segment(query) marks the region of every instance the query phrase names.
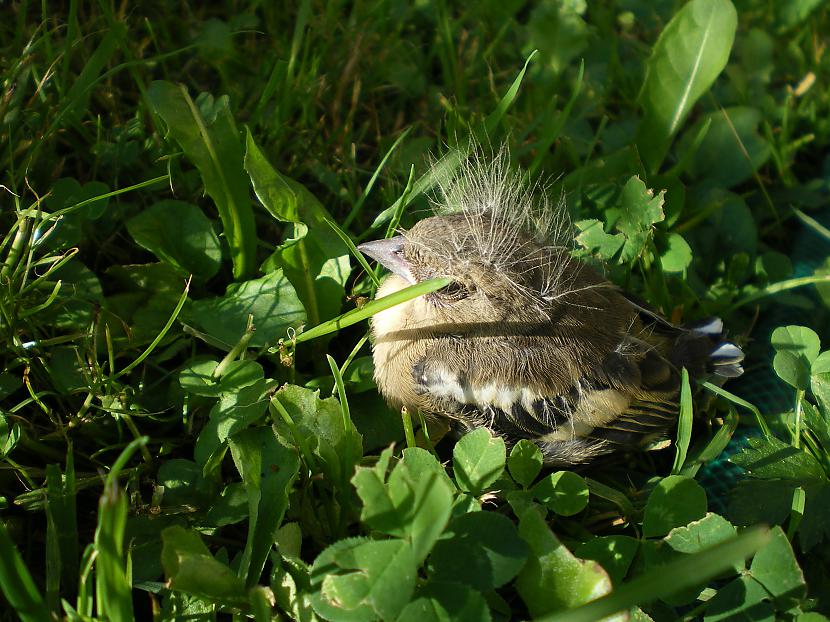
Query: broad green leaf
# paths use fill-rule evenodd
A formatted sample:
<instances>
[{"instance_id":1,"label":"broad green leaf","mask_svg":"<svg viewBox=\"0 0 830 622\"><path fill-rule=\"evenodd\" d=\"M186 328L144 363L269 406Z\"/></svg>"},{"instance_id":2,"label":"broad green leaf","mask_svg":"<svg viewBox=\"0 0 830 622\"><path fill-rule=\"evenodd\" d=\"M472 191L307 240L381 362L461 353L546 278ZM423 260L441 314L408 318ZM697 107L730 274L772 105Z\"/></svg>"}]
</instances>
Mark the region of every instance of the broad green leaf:
<instances>
[{"instance_id":1,"label":"broad green leaf","mask_svg":"<svg viewBox=\"0 0 830 622\"><path fill-rule=\"evenodd\" d=\"M126 222L127 229L137 244L153 253L162 261L175 267L187 274L193 274L196 279L206 280L215 275L219 269L221 260L221 252L219 240L213 229L210 221L199 208L188 203L174 200L162 200L150 206Z\"/></svg>"},{"instance_id":2,"label":"broad green leaf","mask_svg":"<svg viewBox=\"0 0 830 622\"><path fill-rule=\"evenodd\" d=\"M490 622L492 617L486 601L480 592L462 583L454 582L443 583L430 581L425 587L417 592L414 599L406 606L397 619L397 622Z\"/></svg>"},{"instance_id":3,"label":"broad green leaf","mask_svg":"<svg viewBox=\"0 0 830 622\"><path fill-rule=\"evenodd\" d=\"M228 440L234 462L242 478L248 497L248 534L239 573L241 577L247 576L246 586L251 587L257 584L276 538L276 534L288 505L288 497L294 481L298 477L300 464L296 450L286 447L278 441L271 426L246 429L233 435Z\"/></svg>"},{"instance_id":4,"label":"broad green leaf","mask_svg":"<svg viewBox=\"0 0 830 622\"><path fill-rule=\"evenodd\" d=\"M796 605L805 594L806 586L804 575L796 559L790 543L781 527L777 526L771 529L771 539L763 548L758 551L753 559L749 572L752 577L764 586L769 593L773 596L779 609L786 610Z\"/></svg>"},{"instance_id":5,"label":"broad green leaf","mask_svg":"<svg viewBox=\"0 0 830 622\"><path fill-rule=\"evenodd\" d=\"M692 257L692 252L691 248L683 237L679 234L675 233L671 233L667 238L667 246L660 257L661 266L664 272L673 273L679 273L685 271L691 263Z\"/></svg>"},{"instance_id":6,"label":"broad green leaf","mask_svg":"<svg viewBox=\"0 0 830 622\"><path fill-rule=\"evenodd\" d=\"M244 429L265 417L268 405L267 387L266 382L262 380L250 385L220 395L219 399L210 410L208 421L199 433L194 450L194 460L204 467L212 455L229 436Z\"/></svg>"},{"instance_id":7,"label":"broad green leaf","mask_svg":"<svg viewBox=\"0 0 830 622\"><path fill-rule=\"evenodd\" d=\"M731 457L730 461L746 470L751 477L762 479L775 479L790 480L801 483L820 482L826 479L822 467L814 457L805 450L787 444L774 437L763 438L757 437L748 438L748 446L742 452Z\"/></svg>"},{"instance_id":8,"label":"broad green leaf","mask_svg":"<svg viewBox=\"0 0 830 622\"><path fill-rule=\"evenodd\" d=\"M549 528L540 514L531 507L520 516L519 533L530 549L529 558L515 581L516 588L532 617L538 617L571 608L593 600L612 591L611 579L599 564L591 560L579 560L563 545Z\"/></svg>"},{"instance_id":9,"label":"broad green leaf","mask_svg":"<svg viewBox=\"0 0 830 622\"><path fill-rule=\"evenodd\" d=\"M199 171L207 192L216 204L230 249L234 275L239 280L249 278L255 271L257 237L249 191L248 180L243 168L243 151L241 141L226 96L215 99L207 94L200 95L194 103L185 86L163 81L154 81L147 90L147 98L152 107L165 123L168 135L174 139Z\"/></svg>"},{"instance_id":10,"label":"broad green leaf","mask_svg":"<svg viewBox=\"0 0 830 622\"><path fill-rule=\"evenodd\" d=\"M665 543L675 551L682 553L694 553L705 549L719 542L725 541L737 535L737 529L723 517L713 513L708 513L699 520L693 521L684 526L674 528L664 539ZM740 566L737 571L741 570L744 566Z\"/></svg>"},{"instance_id":11,"label":"broad green leaf","mask_svg":"<svg viewBox=\"0 0 830 622\"><path fill-rule=\"evenodd\" d=\"M818 355L820 350L820 339L812 329L801 326L791 325L777 328L773 331L771 342L776 351L773 363L773 367L780 378L795 388L806 390L810 385L811 366Z\"/></svg>"},{"instance_id":12,"label":"broad green leaf","mask_svg":"<svg viewBox=\"0 0 830 622\"><path fill-rule=\"evenodd\" d=\"M695 103L707 91L726 65L732 46L737 26L737 14L730 0L691 0L677 12L661 33L651 52L639 100L644 112L637 134L637 143L648 169L654 173L659 169L671 142Z\"/></svg>"},{"instance_id":13,"label":"broad green leaf","mask_svg":"<svg viewBox=\"0 0 830 622\"><path fill-rule=\"evenodd\" d=\"M225 487L215 501L206 514L206 521L208 525L218 527L239 523L247 518L249 513L248 502L248 495L244 485L239 482L232 482Z\"/></svg>"},{"instance_id":14,"label":"broad green leaf","mask_svg":"<svg viewBox=\"0 0 830 622\"><path fill-rule=\"evenodd\" d=\"M217 491L213 482L203 479L201 466L192 461L180 458L174 458L163 462L159 468L156 478L157 483L164 488L164 495L162 499L162 506L170 508L176 508L180 506L189 506L195 508L201 508L206 506L211 502Z\"/></svg>"},{"instance_id":15,"label":"broad green leaf","mask_svg":"<svg viewBox=\"0 0 830 622\"><path fill-rule=\"evenodd\" d=\"M643 528L643 534L647 537L663 536L669 533L673 528L686 525L691 522L703 518L707 510L707 501L705 491L697 482L690 478L678 475L672 475L661 480L650 494L644 511Z\"/></svg>"},{"instance_id":16,"label":"broad green leaf","mask_svg":"<svg viewBox=\"0 0 830 622\"><path fill-rule=\"evenodd\" d=\"M201 358L193 361L179 373L179 382L182 388L189 393L209 397L216 397L233 394L264 379L264 370L260 364L248 359L233 361L228 364L218 377L215 373L220 363L213 359Z\"/></svg>"},{"instance_id":17,"label":"broad green leaf","mask_svg":"<svg viewBox=\"0 0 830 622\"><path fill-rule=\"evenodd\" d=\"M577 2L543 2L535 5L528 20L529 36L531 45L539 50L542 59L554 73L560 73L576 58L581 55L589 43L589 28L582 16L586 8L586 4Z\"/></svg>"},{"instance_id":18,"label":"broad green leaf","mask_svg":"<svg viewBox=\"0 0 830 622\"><path fill-rule=\"evenodd\" d=\"M170 589L177 590L228 604L245 605L248 601L243 581L227 566L214 558L197 533L179 526L171 526L162 531L163 548L162 553L162 563Z\"/></svg>"},{"instance_id":19,"label":"broad green leaf","mask_svg":"<svg viewBox=\"0 0 830 622\"><path fill-rule=\"evenodd\" d=\"M730 496L727 515L733 523L743 526L760 523L775 524L780 524L790 515L793 492L799 485L798 481L775 479L771 480L755 479L748 479L739 482Z\"/></svg>"},{"instance_id":20,"label":"broad green leaf","mask_svg":"<svg viewBox=\"0 0 830 622\"><path fill-rule=\"evenodd\" d=\"M749 576L741 576L721 588L707 604L704 622L729 622L737 620L745 620L749 622L775 622L774 607L768 601L769 595L762 585Z\"/></svg>"},{"instance_id":21,"label":"broad green leaf","mask_svg":"<svg viewBox=\"0 0 830 622\"><path fill-rule=\"evenodd\" d=\"M830 372L830 351L825 351L818 355L813 361L811 367L811 374L814 375L824 374Z\"/></svg>"},{"instance_id":22,"label":"broad green leaf","mask_svg":"<svg viewBox=\"0 0 830 622\"><path fill-rule=\"evenodd\" d=\"M603 224L600 220L592 219L578 221L574 224L580 232L575 238L578 243L595 255L605 260L611 260L616 256L625 243L625 236L619 233L613 234L606 233L604 229Z\"/></svg>"},{"instance_id":23,"label":"broad green leaf","mask_svg":"<svg viewBox=\"0 0 830 622\"><path fill-rule=\"evenodd\" d=\"M616 535L612 536L595 536L577 548L574 552L579 558L597 561L608 574L613 584L618 586L624 578L639 548L639 543L637 539L627 536Z\"/></svg>"},{"instance_id":24,"label":"broad green leaf","mask_svg":"<svg viewBox=\"0 0 830 622\"><path fill-rule=\"evenodd\" d=\"M638 604L653 602L712 579L728 569L738 560L747 559L769 541L769 531L760 527L753 527L734 538L695 554L681 556L667 564L658 566L617 587L613 592L572 610L546 617L546 622L591 622L604 619L613 614L619 614Z\"/></svg>"},{"instance_id":25,"label":"broad green leaf","mask_svg":"<svg viewBox=\"0 0 830 622\"><path fill-rule=\"evenodd\" d=\"M504 440L499 437L493 437L487 428L479 428L463 436L453 449L453 472L457 483L460 489L476 495L480 494L500 477L504 469L506 458L506 450Z\"/></svg>"},{"instance_id":26,"label":"broad green leaf","mask_svg":"<svg viewBox=\"0 0 830 622\"><path fill-rule=\"evenodd\" d=\"M371 468L359 467L352 480L363 503L361 520L375 530L410 540L415 561L420 564L430 552L438 538L444 530L450 517L452 505L453 489L439 464L431 454L417 448L406 449L405 458L397 463L385 482L385 471L376 467ZM426 460L433 462L431 468L423 465ZM420 460L415 455L421 454Z\"/></svg>"},{"instance_id":27,"label":"broad green leaf","mask_svg":"<svg viewBox=\"0 0 830 622\"><path fill-rule=\"evenodd\" d=\"M271 166L248 130L246 136L245 169L250 177L255 193L262 204L276 220L294 224L290 242L280 246L266 263L268 269L281 268L294 287L307 312L309 321L312 326L335 316L340 310L345 291L344 287L351 271L348 248L327 223L332 217L316 197L301 184L281 174Z\"/></svg>"},{"instance_id":28,"label":"broad green leaf","mask_svg":"<svg viewBox=\"0 0 830 622\"><path fill-rule=\"evenodd\" d=\"M769 144L757 131L763 119L761 112L753 107L737 106L715 111L703 116L698 122L691 126L678 142L677 150L682 152L691 147L694 139L704 126L708 124L708 130L689 161L688 173L695 178L705 180L707 184L724 188L731 188L750 178L769 158L772 152Z\"/></svg>"},{"instance_id":29,"label":"broad green leaf","mask_svg":"<svg viewBox=\"0 0 830 622\"><path fill-rule=\"evenodd\" d=\"M84 226L100 218L105 212L108 206L108 199L104 197L98 200L90 200L105 195L109 192L108 186L100 181L94 181L82 184L73 178L61 178L54 182L49 194L42 200L42 207L45 212L54 213L71 207L78 204L84 205L63 215L59 226L55 232L43 242L49 248L61 249L82 244L84 236Z\"/></svg>"},{"instance_id":30,"label":"broad green leaf","mask_svg":"<svg viewBox=\"0 0 830 622\"><path fill-rule=\"evenodd\" d=\"M561 516L571 516L580 512L587 506L589 498L589 489L584 479L576 473L569 471L558 471L547 476L534 485L531 491L536 499Z\"/></svg>"},{"instance_id":31,"label":"broad green leaf","mask_svg":"<svg viewBox=\"0 0 830 622\"><path fill-rule=\"evenodd\" d=\"M517 483L524 487L529 486L537 476L542 469L543 459L542 452L538 445L527 439L520 439L513 447L510 452L507 463L510 474Z\"/></svg>"},{"instance_id":32,"label":"broad green leaf","mask_svg":"<svg viewBox=\"0 0 830 622\"><path fill-rule=\"evenodd\" d=\"M275 416L275 428L282 441L299 449L309 468L317 469L342 490L342 494L351 493L349 481L354 472L355 465L362 455L361 438L350 421L348 428L344 428L344 421L338 400L333 397L320 399L319 392L288 384L274 394L272 401L272 412Z\"/></svg>"},{"instance_id":33,"label":"broad green leaf","mask_svg":"<svg viewBox=\"0 0 830 622\"><path fill-rule=\"evenodd\" d=\"M819 543L830 541L830 523L827 519L830 514L830 484L812 487L807 490L807 504L798 532L800 547L803 552L809 551Z\"/></svg>"},{"instance_id":34,"label":"broad green leaf","mask_svg":"<svg viewBox=\"0 0 830 622\"><path fill-rule=\"evenodd\" d=\"M312 594L311 603L316 613L327 619L359 622L378 619L389 620L397 617L409 601L414 590L417 571L417 565L408 542L396 539L372 541L366 538L353 538L338 541L321 552L311 568L311 587L317 590Z\"/></svg>"},{"instance_id":35,"label":"broad green leaf","mask_svg":"<svg viewBox=\"0 0 830 622\"><path fill-rule=\"evenodd\" d=\"M515 524L503 515L488 511L478 511L460 515L451 522L446 531L446 536L437 542L428 561L432 579L442 582L456 582L465 584L482 591L487 591L504 585L516 575L524 564L528 553L526 543L519 537Z\"/></svg>"},{"instance_id":36,"label":"broad green leaf","mask_svg":"<svg viewBox=\"0 0 830 622\"><path fill-rule=\"evenodd\" d=\"M664 220L663 208L665 192L663 189L656 195L639 177L635 176L630 178L623 188L617 209L606 211L606 218L616 218L615 228L626 237L619 260L626 262L633 260L643 252L646 243L651 235L651 228L653 224Z\"/></svg>"},{"instance_id":37,"label":"broad green leaf","mask_svg":"<svg viewBox=\"0 0 830 622\"><path fill-rule=\"evenodd\" d=\"M229 285L224 296L199 300L192 303L188 315L189 319L212 337L224 343L229 350L238 342L245 332L249 314L253 315L255 332L249 343L250 347L259 347L285 337L288 328L297 328L306 321L305 311L293 287L280 269L260 278Z\"/></svg>"}]
</instances>

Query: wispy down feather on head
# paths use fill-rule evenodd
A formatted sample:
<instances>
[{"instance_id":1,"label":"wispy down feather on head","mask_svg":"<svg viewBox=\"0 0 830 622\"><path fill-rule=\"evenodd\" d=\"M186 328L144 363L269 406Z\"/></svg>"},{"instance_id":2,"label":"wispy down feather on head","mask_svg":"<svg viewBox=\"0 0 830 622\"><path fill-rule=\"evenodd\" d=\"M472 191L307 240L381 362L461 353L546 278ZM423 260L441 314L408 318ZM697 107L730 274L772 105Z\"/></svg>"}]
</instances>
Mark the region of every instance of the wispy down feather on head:
<instances>
[{"instance_id":1,"label":"wispy down feather on head","mask_svg":"<svg viewBox=\"0 0 830 622\"><path fill-rule=\"evenodd\" d=\"M448 172L442 161L435 164L437 183L431 201L437 218L423 220L403 234L420 263L445 268L444 273L414 275L420 280L434 276L453 276L459 273L473 273L481 278L475 289L482 297L502 299L509 296L545 315L550 303L559 300L567 302L567 295L573 292L581 263L568 267L572 242L571 223L563 201L551 202L542 184L528 182L523 174L510 166L510 155L505 145L493 153L486 153L483 147L472 145L459 165ZM461 282L470 293L473 284Z\"/></svg>"}]
</instances>

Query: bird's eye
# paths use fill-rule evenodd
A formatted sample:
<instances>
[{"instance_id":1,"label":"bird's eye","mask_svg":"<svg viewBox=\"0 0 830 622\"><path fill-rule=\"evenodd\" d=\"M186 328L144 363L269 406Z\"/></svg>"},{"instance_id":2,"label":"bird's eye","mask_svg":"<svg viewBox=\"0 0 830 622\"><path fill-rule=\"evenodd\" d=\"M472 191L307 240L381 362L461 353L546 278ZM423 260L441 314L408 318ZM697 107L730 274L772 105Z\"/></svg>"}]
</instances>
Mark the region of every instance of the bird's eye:
<instances>
[{"instance_id":1,"label":"bird's eye","mask_svg":"<svg viewBox=\"0 0 830 622\"><path fill-rule=\"evenodd\" d=\"M456 282L452 282L444 287L435 291L435 294L446 300L457 301L467 297L469 293L466 287L460 283Z\"/></svg>"}]
</instances>

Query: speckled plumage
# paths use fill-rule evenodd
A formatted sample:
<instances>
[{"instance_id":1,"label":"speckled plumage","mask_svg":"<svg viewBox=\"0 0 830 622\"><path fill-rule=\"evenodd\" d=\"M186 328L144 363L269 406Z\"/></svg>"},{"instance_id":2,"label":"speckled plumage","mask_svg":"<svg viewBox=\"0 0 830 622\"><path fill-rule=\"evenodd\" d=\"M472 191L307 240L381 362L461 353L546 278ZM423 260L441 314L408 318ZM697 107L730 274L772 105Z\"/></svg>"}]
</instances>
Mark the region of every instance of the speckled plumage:
<instances>
[{"instance_id":1,"label":"speckled plumage","mask_svg":"<svg viewBox=\"0 0 830 622\"><path fill-rule=\"evenodd\" d=\"M508 169L503 155L492 161L469 161L457 176L446 182L437 215L423 220L392 241L363 245L363 251L393 269L376 294L379 298L431 277L450 277L453 283L443 289L379 313L372 318L373 352L378 388L390 403L451 420L459 431L485 426L511 443L523 437L536 441L549 464L581 464L599 454L660 437L676 418L681 366L697 377L713 367L731 376L740 373L741 350L727 343L719 357L709 358L721 339L719 321L713 320L698 330L676 327L635 302L591 268L570 255L560 212L536 201Z\"/></svg>"}]
</instances>

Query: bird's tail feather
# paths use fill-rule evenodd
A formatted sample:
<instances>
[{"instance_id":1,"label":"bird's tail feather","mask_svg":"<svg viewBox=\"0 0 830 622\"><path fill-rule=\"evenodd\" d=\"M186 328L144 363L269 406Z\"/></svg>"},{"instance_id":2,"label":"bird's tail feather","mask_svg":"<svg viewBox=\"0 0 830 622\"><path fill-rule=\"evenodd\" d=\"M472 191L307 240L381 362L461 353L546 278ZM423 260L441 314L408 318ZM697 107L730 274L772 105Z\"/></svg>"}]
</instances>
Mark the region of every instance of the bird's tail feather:
<instances>
[{"instance_id":1,"label":"bird's tail feather","mask_svg":"<svg viewBox=\"0 0 830 622\"><path fill-rule=\"evenodd\" d=\"M734 378L740 376L744 371L741 364L744 358L744 354L741 348L732 342L725 339L724 327L721 318L712 317L685 326L695 343L693 347L688 347L689 353L694 352L705 356L705 367L707 372L725 378ZM707 348L709 352L701 351L701 348Z\"/></svg>"}]
</instances>

